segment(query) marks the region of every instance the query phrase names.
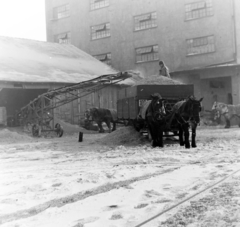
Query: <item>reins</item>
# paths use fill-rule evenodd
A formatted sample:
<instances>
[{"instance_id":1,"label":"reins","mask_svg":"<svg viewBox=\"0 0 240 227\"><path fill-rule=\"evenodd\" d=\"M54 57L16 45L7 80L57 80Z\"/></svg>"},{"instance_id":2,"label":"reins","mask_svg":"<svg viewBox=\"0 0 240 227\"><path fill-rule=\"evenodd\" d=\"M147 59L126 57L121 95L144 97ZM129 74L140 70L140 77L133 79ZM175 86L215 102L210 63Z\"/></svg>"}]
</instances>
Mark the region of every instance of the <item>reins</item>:
<instances>
[{"instance_id":1,"label":"reins","mask_svg":"<svg viewBox=\"0 0 240 227\"><path fill-rule=\"evenodd\" d=\"M177 122L181 125L185 124L189 124L194 123L192 124L197 124L196 120L195 119L197 115L195 114L194 116L194 105L197 105L193 103L192 103L188 104L190 105L186 111L183 111L183 113L187 113L186 118L187 116L188 120L185 119L183 115L184 114L178 114L180 113L176 114L179 116L180 120L177 117ZM188 103L186 102L192 102L189 100L187 100L183 105L185 104L186 106Z\"/></svg>"}]
</instances>

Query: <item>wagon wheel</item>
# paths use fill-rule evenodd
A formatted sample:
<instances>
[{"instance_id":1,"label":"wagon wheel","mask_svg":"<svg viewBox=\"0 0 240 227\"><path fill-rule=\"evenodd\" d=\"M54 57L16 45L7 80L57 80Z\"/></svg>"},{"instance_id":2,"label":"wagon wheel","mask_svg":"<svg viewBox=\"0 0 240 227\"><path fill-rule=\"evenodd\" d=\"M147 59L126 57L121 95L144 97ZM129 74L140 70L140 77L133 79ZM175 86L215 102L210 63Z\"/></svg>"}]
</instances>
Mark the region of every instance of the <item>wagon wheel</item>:
<instances>
[{"instance_id":1,"label":"wagon wheel","mask_svg":"<svg viewBox=\"0 0 240 227\"><path fill-rule=\"evenodd\" d=\"M124 120L124 126L128 126L131 125L130 121L128 120Z\"/></svg>"},{"instance_id":2,"label":"wagon wheel","mask_svg":"<svg viewBox=\"0 0 240 227\"><path fill-rule=\"evenodd\" d=\"M55 132L56 132L58 137L62 137L64 130L63 132L63 127L58 123L56 123L55 128Z\"/></svg>"},{"instance_id":3,"label":"wagon wheel","mask_svg":"<svg viewBox=\"0 0 240 227\"><path fill-rule=\"evenodd\" d=\"M51 131L50 130L52 129L50 125L46 124L47 125L42 125L42 133L45 137L49 135ZM46 131L45 132L45 130L46 130Z\"/></svg>"},{"instance_id":4,"label":"wagon wheel","mask_svg":"<svg viewBox=\"0 0 240 227\"><path fill-rule=\"evenodd\" d=\"M136 131L140 132L141 128L140 124L138 123L136 119L134 119L133 121L132 119L132 124Z\"/></svg>"},{"instance_id":5,"label":"wagon wheel","mask_svg":"<svg viewBox=\"0 0 240 227\"><path fill-rule=\"evenodd\" d=\"M39 126L39 125L34 124L32 127L32 133L33 137L37 137L40 136L41 132L41 130Z\"/></svg>"}]
</instances>

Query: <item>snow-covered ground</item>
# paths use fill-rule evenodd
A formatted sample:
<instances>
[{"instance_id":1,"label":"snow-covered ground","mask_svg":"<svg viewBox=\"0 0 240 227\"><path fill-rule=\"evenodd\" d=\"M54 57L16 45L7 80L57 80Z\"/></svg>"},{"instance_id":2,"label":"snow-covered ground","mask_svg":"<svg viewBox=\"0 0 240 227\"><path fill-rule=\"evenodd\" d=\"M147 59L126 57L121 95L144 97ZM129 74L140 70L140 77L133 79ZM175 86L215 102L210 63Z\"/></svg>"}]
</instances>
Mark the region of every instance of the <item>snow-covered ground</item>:
<instances>
[{"instance_id":1,"label":"snow-covered ground","mask_svg":"<svg viewBox=\"0 0 240 227\"><path fill-rule=\"evenodd\" d=\"M0 225L4 227L110 227L127 227L144 226L148 227L171 226L187 226L191 227L202 226L240 226L240 170L240 137L240 129L236 127L225 129L221 126L197 129L197 148L186 149L179 146L177 142L165 141L165 147L152 149L149 143L130 127L123 127L110 134L84 134L83 143L78 143L78 134L66 135L61 138L32 138L25 134L5 129L0 129ZM160 214L165 210L196 194L197 195L165 213ZM213 187L210 186L223 179L223 181ZM235 173L227 178L231 173Z\"/></svg>"}]
</instances>

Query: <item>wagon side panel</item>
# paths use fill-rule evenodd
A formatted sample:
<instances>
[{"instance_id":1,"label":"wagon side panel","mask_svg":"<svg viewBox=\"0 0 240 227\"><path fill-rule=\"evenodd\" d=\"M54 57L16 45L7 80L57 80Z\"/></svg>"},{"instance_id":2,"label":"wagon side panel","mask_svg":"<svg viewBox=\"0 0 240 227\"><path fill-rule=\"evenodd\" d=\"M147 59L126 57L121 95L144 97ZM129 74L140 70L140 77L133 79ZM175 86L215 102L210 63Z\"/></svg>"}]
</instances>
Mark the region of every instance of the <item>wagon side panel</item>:
<instances>
[{"instance_id":1,"label":"wagon side panel","mask_svg":"<svg viewBox=\"0 0 240 227\"><path fill-rule=\"evenodd\" d=\"M127 98L123 100L123 119L129 119L129 99Z\"/></svg>"},{"instance_id":2,"label":"wagon side panel","mask_svg":"<svg viewBox=\"0 0 240 227\"><path fill-rule=\"evenodd\" d=\"M184 84L180 85L138 85L137 88L136 94L139 98L140 99L148 99L150 95L151 94L155 93L159 93L163 98L179 98L179 99L188 97L189 96L194 94L194 89L193 85L187 85Z\"/></svg>"},{"instance_id":3,"label":"wagon side panel","mask_svg":"<svg viewBox=\"0 0 240 227\"><path fill-rule=\"evenodd\" d=\"M118 100L117 103L117 115L118 119L123 119L123 100L121 99L122 100Z\"/></svg>"},{"instance_id":4,"label":"wagon side panel","mask_svg":"<svg viewBox=\"0 0 240 227\"><path fill-rule=\"evenodd\" d=\"M138 101L135 97L131 97L133 98L129 98L129 119L134 120L132 119L136 119L139 112Z\"/></svg>"}]
</instances>

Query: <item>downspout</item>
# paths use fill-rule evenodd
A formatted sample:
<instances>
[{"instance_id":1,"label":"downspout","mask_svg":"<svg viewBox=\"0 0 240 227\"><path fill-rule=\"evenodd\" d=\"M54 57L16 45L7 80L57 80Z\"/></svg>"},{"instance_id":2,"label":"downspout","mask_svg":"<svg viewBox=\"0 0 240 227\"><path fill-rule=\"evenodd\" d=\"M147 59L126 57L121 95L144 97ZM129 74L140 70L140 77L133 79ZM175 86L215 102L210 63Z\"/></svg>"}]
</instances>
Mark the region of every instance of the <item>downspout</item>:
<instances>
[{"instance_id":1,"label":"downspout","mask_svg":"<svg viewBox=\"0 0 240 227\"><path fill-rule=\"evenodd\" d=\"M237 40L237 36L236 19L236 15L235 4L235 0L232 0L232 9L233 13L232 17L233 23L233 28L234 44L234 56L235 62L237 65L238 61L238 55ZM237 100L236 100L238 104L239 102L239 92L237 88L237 93L235 90L233 93L233 84L232 87L232 97L236 95ZM239 81L238 65L237 67L236 65L235 70L235 76L237 76L237 81ZM233 103L234 105L234 100Z\"/></svg>"},{"instance_id":2,"label":"downspout","mask_svg":"<svg viewBox=\"0 0 240 227\"><path fill-rule=\"evenodd\" d=\"M236 20L235 5L235 0L232 0L232 4L233 16L232 15L233 21L233 28L234 44L234 59L237 64L238 53L237 48L237 39L236 24Z\"/></svg>"}]
</instances>

